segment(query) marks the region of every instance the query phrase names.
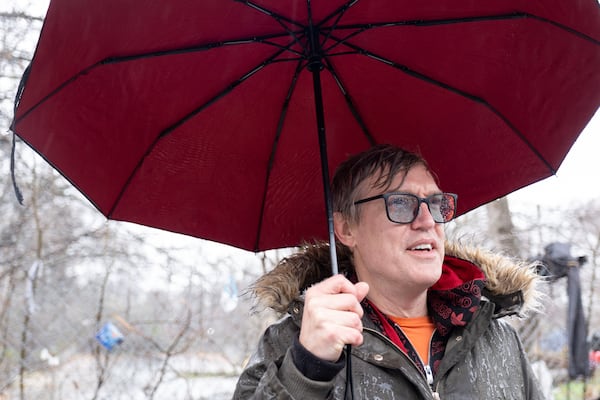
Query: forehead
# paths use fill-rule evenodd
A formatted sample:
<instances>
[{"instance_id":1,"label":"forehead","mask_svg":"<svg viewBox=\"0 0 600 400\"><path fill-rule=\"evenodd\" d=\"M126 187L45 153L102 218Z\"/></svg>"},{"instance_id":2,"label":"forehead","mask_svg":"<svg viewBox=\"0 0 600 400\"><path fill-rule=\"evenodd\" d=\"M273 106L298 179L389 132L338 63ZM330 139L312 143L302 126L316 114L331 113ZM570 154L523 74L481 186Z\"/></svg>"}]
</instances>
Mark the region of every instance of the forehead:
<instances>
[{"instance_id":1,"label":"forehead","mask_svg":"<svg viewBox=\"0 0 600 400\"><path fill-rule=\"evenodd\" d=\"M413 166L407 171L400 171L393 176L386 179L387 173L379 171L368 178L361 184L361 191L363 195L374 195L392 191L402 191L419 195L423 195L440 192L438 185L434 176L423 164L418 164Z\"/></svg>"}]
</instances>

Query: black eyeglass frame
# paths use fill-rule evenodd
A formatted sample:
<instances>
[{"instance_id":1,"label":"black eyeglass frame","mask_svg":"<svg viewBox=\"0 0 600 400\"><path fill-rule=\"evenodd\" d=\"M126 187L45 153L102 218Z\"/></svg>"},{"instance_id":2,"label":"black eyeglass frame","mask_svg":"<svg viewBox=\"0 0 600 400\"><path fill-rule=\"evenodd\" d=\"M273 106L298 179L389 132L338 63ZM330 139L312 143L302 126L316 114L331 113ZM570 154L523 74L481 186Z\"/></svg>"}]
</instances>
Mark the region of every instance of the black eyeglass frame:
<instances>
[{"instance_id":1,"label":"black eyeglass frame","mask_svg":"<svg viewBox=\"0 0 600 400\"><path fill-rule=\"evenodd\" d=\"M426 204L429 212L436 223L447 223L456 217L458 195L454 193L449 193L445 192L433 194L423 198L411 193L403 192L389 192L354 201L353 205L357 205L375 200L380 198L384 199L386 214L389 220L394 223L403 224L410 224L416 219L420 211L420 207L422 203ZM394 221L390 216L388 205L388 198L394 195L406 195L414 198L418 200L417 206L414 211L412 219L407 222L402 222ZM440 196L440 195L453 197L454 203L454 209L451 218L446 221L437 221L435 215L431 211L430 201L433 196Z\"/></svg>"}]
</instances>

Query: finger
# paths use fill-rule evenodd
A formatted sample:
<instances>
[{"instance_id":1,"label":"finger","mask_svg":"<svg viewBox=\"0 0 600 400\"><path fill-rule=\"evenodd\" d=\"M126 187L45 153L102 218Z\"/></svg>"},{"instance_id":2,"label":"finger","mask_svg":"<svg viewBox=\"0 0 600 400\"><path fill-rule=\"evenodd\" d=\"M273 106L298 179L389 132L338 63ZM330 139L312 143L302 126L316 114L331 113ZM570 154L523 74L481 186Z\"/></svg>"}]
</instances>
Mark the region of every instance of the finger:
<instances>
[{"instance_id":1,"label":"finger","mask_svg":"<svg viewBox=\"0 0 600 400\"><path fill-rule=\"evenodd\" d=\"M355 313L334 311L330 310L324 310L319 313L318 319L302 325L299 339L301 344L308 350L316 356L327 360L334 361L338 359L344 346L347 344L357 346L363 343L362 328L362 323Z\"/></svg>"},{"instance_id":2,"label":"finger","mask_svg":"<svg viewBox=\"0 0 600 400\"><path fill-rule=\"evenodd\" d=\"M337 274L322 281L315 285L310 288L321 293L326 294L348 293L351 294L356 295L356 289L354 285L347 278L340 274Z\"/></svg>"},{"instance_id":3,"label":"finger","mask_svg":"<svg viewBox=\"0 0 600 400\"><path fill-rule=\"evenodd\" d=\"M354 346L360 346L363 342L363 336L361 332L351 328L337 326L334 331L330 330L326 334L322 334L320 338L313 335L303 335L302 330L299 339L300 343L310 352L319 358L331 361L335 361L338 360L346 344Z\"/></svg>"},{"instance_id":4,"label":"finger","mask_svg":"<svg viewBox=\"0 0 600 400\"><path fill-rule=\"evenodd\" d=\"M354 329L361 332L362 330L362 321L360 317L357 313L349 311L340 311L336 310L319 308L315 310L309 317L311 326L320 329L326 330L331 329L335 333L335 327L346 327Z\"/></svg>"},{"instance_id":5,"label":"finger","mask_svg":"<svg viewBox=\"0 0 600 400\"><path fill-rule=\"evenodd\" d=\"M359 302L363 300L367 295L369 290L369 285L365 282L359 282L355 284L356 295L357 299Z\"/></svg>"},{"instance_id":6,"label":"finger","mask_svg":"<svg viewBox=\"0 0 600 400\"><path fill-rule=\"evenodd\" d=\"M343 293L337 294L322 294L317 292L307 293L305 299L305 304L309 307L320 307L343 311L348 311L359 312L360 304L355 295Z\"/></svg>"},{"instance_id":7,"label":"finger","mask_svg":"<svg viewBox=\"0 0 600 400\"><path fill-rule=\"evenodd\" d=\"M360 346L363 342L363 335L361 331L355 329L341 326L343 327L337 327L336 331L336 335L337 341L333 342L337 344L336 350L341 351L345 345Z\"/></svg>"}]
</instances>

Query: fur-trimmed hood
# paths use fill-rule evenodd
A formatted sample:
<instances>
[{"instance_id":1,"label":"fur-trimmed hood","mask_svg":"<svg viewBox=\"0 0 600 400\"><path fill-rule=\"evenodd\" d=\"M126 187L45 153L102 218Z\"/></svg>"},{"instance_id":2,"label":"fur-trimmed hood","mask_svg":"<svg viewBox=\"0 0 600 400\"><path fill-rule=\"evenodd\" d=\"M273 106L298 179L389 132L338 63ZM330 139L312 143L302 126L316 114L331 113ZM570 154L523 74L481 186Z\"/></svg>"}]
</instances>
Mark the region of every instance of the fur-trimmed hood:
<instances>
[{"instance_id":1,"label":"fur-trimmed hood","mask_svg":"<svg viewBox=\"0 0 600 400\"><path fill-rule=\"evenodd\" d=\"M497 317L514 314L524 315L531 311L537 311L540 307L538 285L541 279L536 272L538 265L517 260L479 248L470 247L457 243L446 242L445 255L468 261L478 267L486 277L483 295L495 304L495 312ZM262 305L281 313L287 312L290 303L301 296L305 289L331 275L329 247L327 243L318 243L303 246L300 251L282 260L275 268L258 279L249 289ZM347 273L353 271L350 252L345 246L337 246L339 273Z\"/></svg>"}]
</instances>

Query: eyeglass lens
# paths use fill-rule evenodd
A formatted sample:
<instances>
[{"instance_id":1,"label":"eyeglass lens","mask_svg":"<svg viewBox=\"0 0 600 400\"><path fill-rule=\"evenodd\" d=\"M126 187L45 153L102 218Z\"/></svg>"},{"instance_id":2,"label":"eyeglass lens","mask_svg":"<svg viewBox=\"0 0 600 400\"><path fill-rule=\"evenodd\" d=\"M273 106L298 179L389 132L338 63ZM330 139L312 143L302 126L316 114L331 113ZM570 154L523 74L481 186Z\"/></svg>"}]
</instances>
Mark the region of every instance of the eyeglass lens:
<instances>
[{"instance_id":1,"label":"eyeglass lens","mask_svg":"<svg viewBox=\"0 0 600 400\"><path fill-rule=\"evenodd\" d=\"M400 223L410 223L415 220L419 212L420 202L425 202L435 222L442 223L448 222L454 218L456 208L455 199L452 195L445 193L429 195L427 198L421 199L415 195L407 194L389 194L386 199L386 203L388 216L393 222Z\"/></svg>"}]
</instances>

